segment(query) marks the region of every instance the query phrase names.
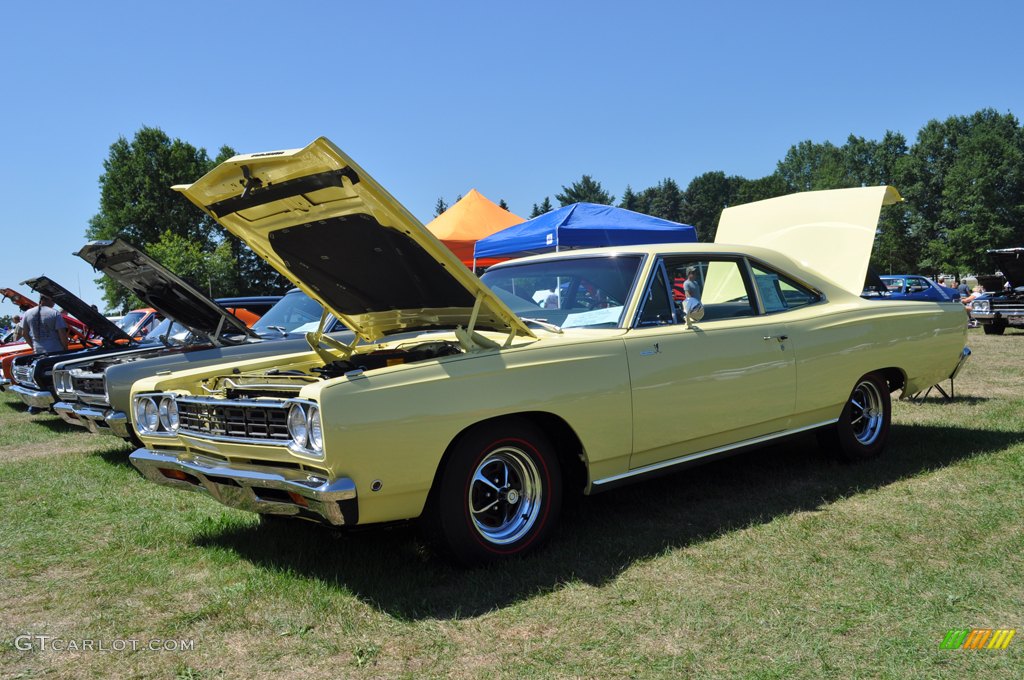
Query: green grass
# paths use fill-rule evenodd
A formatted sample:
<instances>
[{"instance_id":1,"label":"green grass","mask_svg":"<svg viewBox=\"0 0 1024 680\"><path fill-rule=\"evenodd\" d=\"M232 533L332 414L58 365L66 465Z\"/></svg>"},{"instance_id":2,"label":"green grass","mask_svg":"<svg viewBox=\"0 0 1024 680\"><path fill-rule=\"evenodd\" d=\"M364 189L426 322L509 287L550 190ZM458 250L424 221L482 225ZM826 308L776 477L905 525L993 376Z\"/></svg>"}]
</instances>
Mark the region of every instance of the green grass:
<instances>
[{"instance_id":1,"label":"green grass","mask_svg":"<svg viewBox=\"0 0 1024 680\"><path fill-rule=\"evenodd\" d=\"M531 558L488 569L460 572L430 557L407 527L338 535L313 525L260 529L253 518L200 497L145 483L125 461L129 451L116 440L71 429L50 415L29 416L9 395L0 395L0 666L4 677L253 677L258 676L403 677L602 677L905 678L1018 677L1024 658L1024 389L1024 333L1009 330L1003 338L970 333L975 356L958 383L954 402L895 403L892 436L885 457L852 467L821 457L812 435L581 501L569 509L549 547ZM26 632L70 639L195 639L191 652L18 652L13 639ZM945 651L937 648L947 629L966 627L1018 628L1019 634L1005 651Z\"/></svg>"}]
</instances>

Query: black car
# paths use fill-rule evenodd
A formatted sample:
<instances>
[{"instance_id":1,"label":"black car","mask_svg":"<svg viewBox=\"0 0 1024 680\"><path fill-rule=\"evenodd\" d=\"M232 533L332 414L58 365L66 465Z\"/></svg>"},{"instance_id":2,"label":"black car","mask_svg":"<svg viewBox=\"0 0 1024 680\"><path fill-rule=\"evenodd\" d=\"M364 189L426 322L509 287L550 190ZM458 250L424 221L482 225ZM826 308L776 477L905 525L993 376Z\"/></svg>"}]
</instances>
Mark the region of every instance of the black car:
<instances>
[{"instance_id":1,"label":"black car","mask_svg":"<svg viewBox=\"0 0 1024 680\"><path fill-rule=\"evenodd\" d=\"M986 293L970 303L970 315L984 330L986 334L1002 335L1007 327L1024 328L1024 248L1018 248L989 250L988 254L996 268L1003 273L1001 277L979 277L979 281L986 288Z\"/></svg>"}]
</instances>

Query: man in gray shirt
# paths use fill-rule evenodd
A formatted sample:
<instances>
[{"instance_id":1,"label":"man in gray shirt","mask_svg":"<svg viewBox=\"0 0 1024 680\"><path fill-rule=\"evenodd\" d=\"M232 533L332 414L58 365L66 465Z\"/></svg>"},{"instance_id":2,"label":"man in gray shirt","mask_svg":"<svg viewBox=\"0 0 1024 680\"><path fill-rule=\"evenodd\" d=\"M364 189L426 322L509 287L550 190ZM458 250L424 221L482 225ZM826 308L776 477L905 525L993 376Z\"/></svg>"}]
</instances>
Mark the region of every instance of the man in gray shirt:
<instances>
[{"instance_id":1,"label":"man in gray shirt","mask_svg":"<svg viewBox=\"0 0 1024 680\"><path fill-rule=\"evenodd\" d=\"M52 353L66 350L68 343L67 326L61 314L54 309L54 302L49 296L41 295L39 305L26 312L21 323L22 333L36 353Z\"/></svg>"}]
</instances>

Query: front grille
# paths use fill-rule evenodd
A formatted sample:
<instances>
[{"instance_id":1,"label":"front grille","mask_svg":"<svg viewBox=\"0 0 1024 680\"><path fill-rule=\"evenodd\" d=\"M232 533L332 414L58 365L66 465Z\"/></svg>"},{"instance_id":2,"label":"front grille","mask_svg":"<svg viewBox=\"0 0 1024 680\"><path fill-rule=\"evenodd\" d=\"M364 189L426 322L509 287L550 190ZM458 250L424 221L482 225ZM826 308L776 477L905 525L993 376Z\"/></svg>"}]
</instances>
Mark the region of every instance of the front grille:
<instances>
[{"instance_id":1,"label":"front grille","mask_svg":"<svg viewBox=\"0 0 1024 680\"><path fill-rule=\"evenodd\" d=\"M73 376L72 379L73 388L75 392L92 395L104 395L106 390L103 377L77 377Z\"/></svg>"},{"instance_id":2,"label":"front grille","mask_svg":"<svg viewBox=\"0 0 1024 680\"><path fill-rule=\"evenodd\" d=\"M287 425L287 409L280 406L265 406L227 402L219 403L187 401L178 400L180 432L202 436L227 437L284 442L290 441Z\"/></svg>"},{"instance_id":3,"label":"front grille","mask_svg":"<svg viewBox=\"0 0 1024 680\"><path fill-rule=\"evenodd\" d=\"M15 382L21 384L34 385L32 365L15 365L13 368L13 375Z\"/></svg>"}]
</instances>

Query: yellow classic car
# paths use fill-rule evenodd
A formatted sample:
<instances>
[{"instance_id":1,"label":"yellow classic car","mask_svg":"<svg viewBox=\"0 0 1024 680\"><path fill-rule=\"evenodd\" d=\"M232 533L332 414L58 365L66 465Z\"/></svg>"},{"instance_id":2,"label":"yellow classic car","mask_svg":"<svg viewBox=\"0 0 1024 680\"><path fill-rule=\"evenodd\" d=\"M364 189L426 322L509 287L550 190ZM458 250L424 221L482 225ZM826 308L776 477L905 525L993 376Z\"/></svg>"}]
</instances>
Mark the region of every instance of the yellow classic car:
<instances>
[{"instance_id":1,"label":"yellow classic car","mask_svg":"<svg viewBox=\"0 0 1024 680\"><path fill-rule=\"evenodd\" d=\"M362 169L322 137L303 149L236 156L180 191L311 296L356 334L348 345L317 331L307 334L309 351L156 375L134 384L132 421L144 444L130 460L152 482L208 494L224 504L275 518L297 518L344 526L418 519L428 539L462 564L477 564L526 553L542 544L558 521L563 495L596 492L803 431L818 430L824 443L849 459L869 458L883 450L890 427L890 392L912 394L953 376L967 356L964 311L955 303L864 300L860 295L881 206L901 199L893 188L877 187L799 194L728 209L722 215L717 242L566 251L505 262L478 278Z\"/></svg>"}]
</instances>

